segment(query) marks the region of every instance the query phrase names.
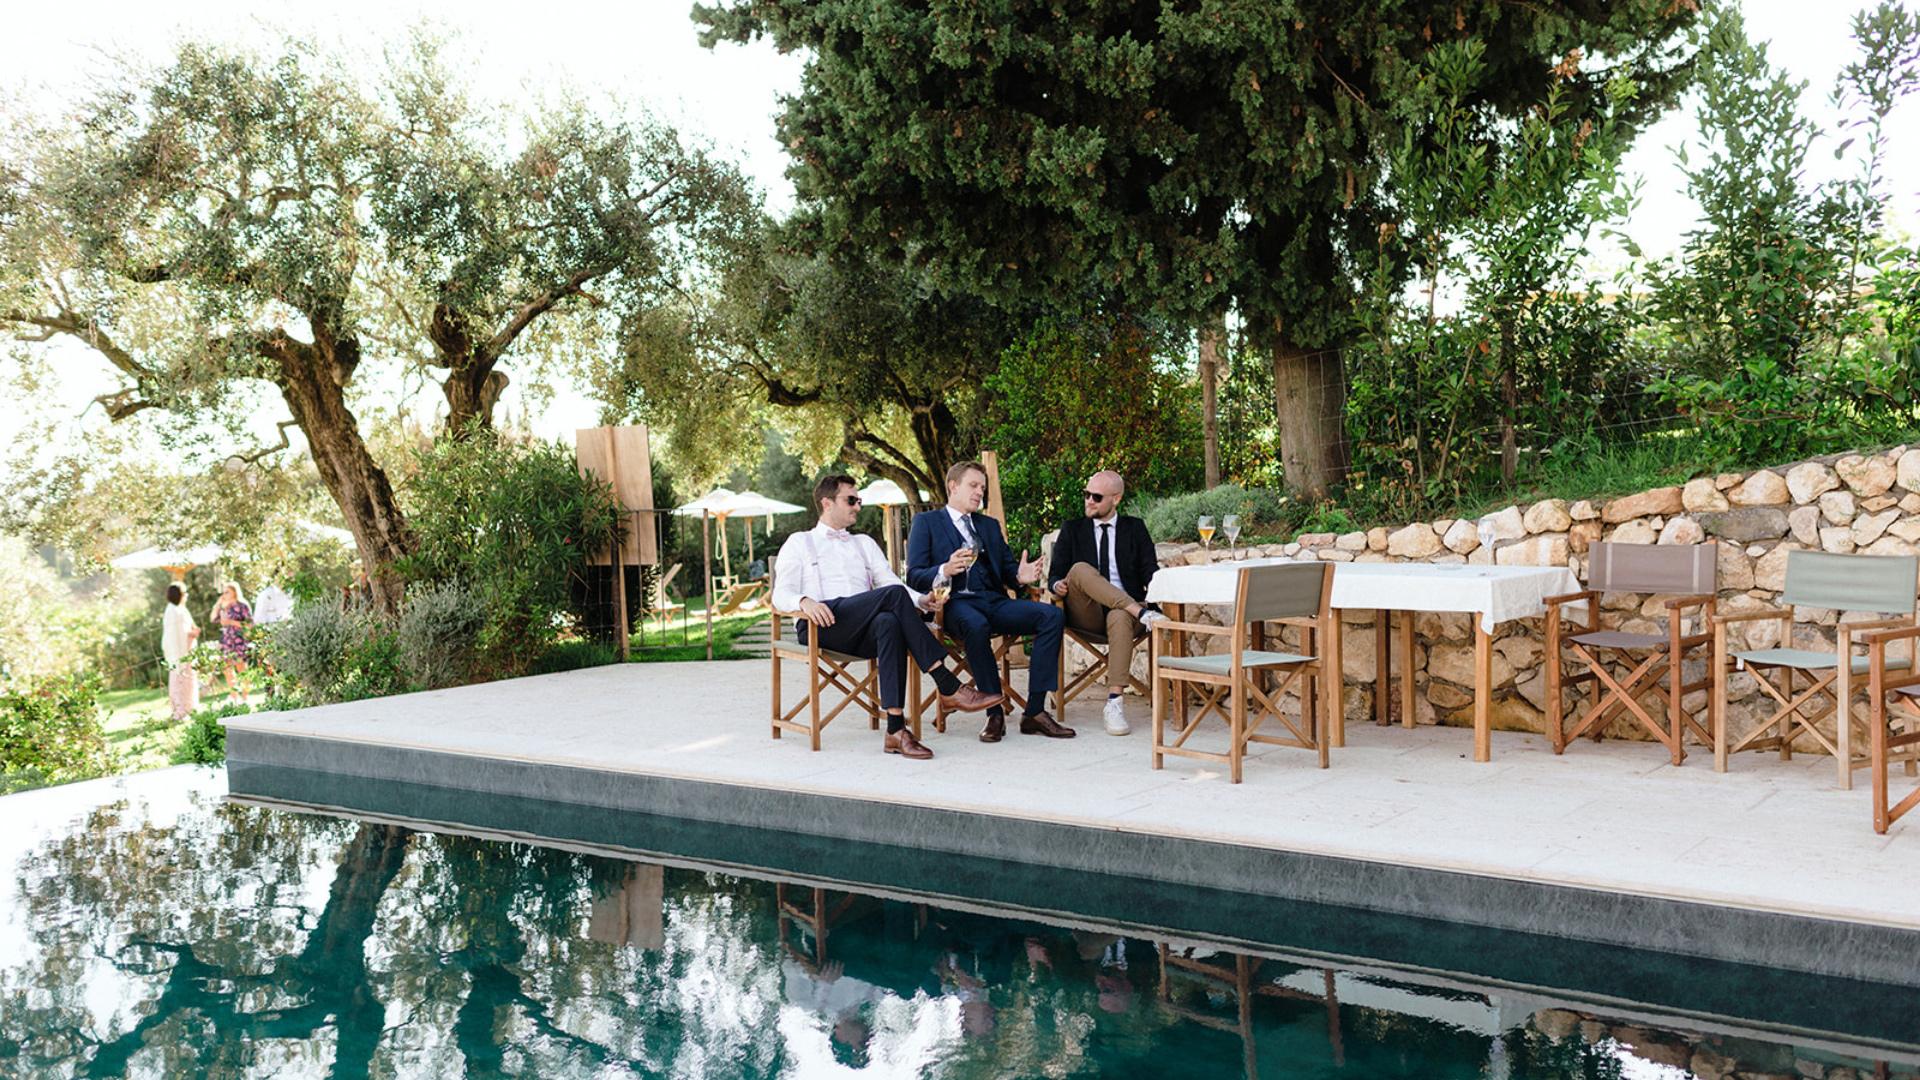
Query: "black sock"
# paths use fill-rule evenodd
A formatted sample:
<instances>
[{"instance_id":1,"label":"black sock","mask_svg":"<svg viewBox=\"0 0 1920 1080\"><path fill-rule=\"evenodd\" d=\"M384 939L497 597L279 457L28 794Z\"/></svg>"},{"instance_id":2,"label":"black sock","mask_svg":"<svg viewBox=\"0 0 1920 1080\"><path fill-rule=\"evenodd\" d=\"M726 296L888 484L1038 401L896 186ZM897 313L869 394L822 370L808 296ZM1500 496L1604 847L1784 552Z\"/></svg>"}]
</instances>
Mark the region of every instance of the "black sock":
<instances>
[{"instance_id":1,"label":"black sock","mask_svg":"<svg viewBox=\"0 0 1920 1080\"><path fill-rule=\"evenodd\" d=\"M1107 696L1108 700L1112 700L1121 697L1123 692L1118 690L1110 690Z\"/></svg>"},{"instance_id":2,"label":"black sock","mask_svg":"<svg viewBox=\"0 0 1920 1080\"><path fill-rule=\"evenodd\" d=\"M1004 720L1005 713L1003 707L995 705L986 709L986 716L988 720Z\"/></svg>"},{"instance_id":3,"label":"black sock","mask_svg":"<svg viewBox=\"0 0 1920 1080\"><path fill-rule=\"evenodd\" d=\"M961 685L956 676L942 664L928 672L940 693L950 695L958 691Z\"/></svg>"},{"instance_id":4,"label":"black sock","mask_svg":"<svg viewBox=\"0 0 1920 1080\"><path fill-rule=\"evenodd\" d=\"M887 734L892 734L905 729L906 722L902 713L886 713Z\"/></svg>"}]
</instances>

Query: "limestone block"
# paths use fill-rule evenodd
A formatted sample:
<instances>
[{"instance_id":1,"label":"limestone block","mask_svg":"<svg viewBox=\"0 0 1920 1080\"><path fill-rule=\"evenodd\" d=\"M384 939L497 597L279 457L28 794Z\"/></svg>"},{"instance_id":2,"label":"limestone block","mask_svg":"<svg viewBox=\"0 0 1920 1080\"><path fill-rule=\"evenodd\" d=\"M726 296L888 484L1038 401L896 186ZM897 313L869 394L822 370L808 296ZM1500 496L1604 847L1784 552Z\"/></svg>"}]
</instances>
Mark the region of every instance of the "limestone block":
<instances>
[{"instance_id":1,"label":"limestone block","mask_svg":"<svg viewBox=\"0 0 1920 1080\"><path fill-rule=\"evenodd\" d=\"M1682 509L1681 490L1677 485L1645 491L1610 501L1602 509L1602 519L1609 524L1615 524L1646 516L1679 513Z\"/></svg>"},{"instance_id":2,"label":"limestone block","mask_svg":"<svg viewBox=\"0 0 1920 1080\"><path fill-rule=\"evenodd\" d=\"M1467 561L1469 565L1493 565L1494 549L1484 544L1468 554Z\"/></svg>"},{"instance_id":3,"label":"limestone block","mask_svg":"<svg viewBox=\"0 0 1920 1080\"><path fill-rule=\"evenodd\" d=\"M1543 642L1529 634L1513 634L1494 642L1493 647L1517 671L1525 671L1537 667L1544 650Z\"/></svg>"},{"instance_id":4,"label":"limestone block","mask_svg":"<svg viewBox=\"0 0 1920 1080\"><path fill-rule=\"evenodd\" d=\"M1365 550L1367 546L1366 535L1363 531L1354 531L1341 534L1335 539L1335 547L1341 551L1354 552Z\"/></svg>"},{"instance_id":5,"label":"limestone block","mask_svg":"<svg viewBox=\"0 0 1920 1080\"><path fill-rule=\"evenodd\" d=\"M1474 648L1470 645L1441 645L1433 648L1428 656L1427 669L1431 677L1471 689L1474 685ZM1515 669L1498 650L1493 650L1488 661L1493 687L1501 687L1514 680Z\"/></svg>"},{"instance_id":6,"label":"limestone block","mask_svg":"<svg viewBox=\"0 0 1920 1080\"><path fill-rule=\"evenodd\" d=\"M1914 543L1892 536L1883 536L1859 550L1860 554L1879 556L1903 556L1920 554L1920 548Z\"/></svg>"},{"instance_id":7,"label":"limestone block","mask_svg":"<svg viewBox=\"0 0 1920 1080\"><path fill-rule=\"evenodd\" d=\"M1212 561L1210 553L1204 550L1188 552L1183 558L1186 565L1209 565Z\"/></svg>"},{"instance_id":8,"label":"limestone block","mask_svg":"<svg viewBox=\"0 0 1920 1080\"><path fill-rule=\"evenodd\" d=\"M1300 533L1294 540L1303 548L1319 548L1331 545L1336 541L1336 534L1329 532Z\"/></svg>"},{"instance_id":9,"label":"limestone block","mask_svg":"<svg viewBox=\"0 0 1920 1080\"><path fill-rule=\"evenodd\" d=\"M1786 475L1786 483L1793 502L1803 504L1813 503L1822 493L1834 490L1841 485L1833 470L1818 462L1806 462L1789 469Z\"/></svg>"},{"instance_id":10,"label":"limestone block","mask_svg":"<svg viewBox=\"0 0 1920 1080\"><path fill-rule=\"evenodd\" d=\"M1569 508L1569 515L1576 522L1596 520L1600 517L1599 509L1590 499L1573 502Z\"/></svg>"},{"instance_id":11,"label":"limestone block","mask_svg":"<svg viewBox=\"0 0 1920 1080\"><path fill-rule=\"evenodd\" d=\"M1576 555L1584 554L1590 547L1591 543L1600 539L1604 526L1598 520L1576 521L1569 529L1569 547L1571 552Z\"/></svg>"},{"instance_id":12,"label":"limestone block","mask_svg":"<svg viewBox=\"0 0 1920 1080\"><path fill-rule=\"evenodd\" d=\"M1426 561L1436 565L1465 565L1468 557L1459 554L1447 553L1448 554L1437 555Z\"/></svg>"},{"instance_id":13,"label":"limestone block","mask_svg":"<svg viewBox=\"0 0 1920 1080\"><path fill-rule=\"evenodd\" d=\"M1439 709L1455 709L1472 704L1474 695L1469 691L1449 683L1441 682L1428 682L1425 692L1426 699Z\"/></svg>"},{"instance_id":14,"label":"limestone block","mask_svg":"<svg viewBox=\"0 0 1920 1080\"><path fill-rule=\"evenodd\" d=\"M1692 480L1682 487L1682 508L1689 512L1703 512L1722 511L1728 509L1730 505L1724 495L1715 487L1712 479L1703 477Z\"/></svg>"},{"instance_id":15,"label":"limestone block","mask_svg":"<svg viewBox=\"0 0 1920 1080\"><path fill-rule=\"evenodd\" d=\"M1786 567L1789 552L1801 548L1800 544L1790 541L1784 541L1769 551L1759 559L1754 568L1755 584L1757 588L1776 592L1784 588Z\"/></svg>"},{"instance_id":16,"label":"limestone block","mask_svg":"<svg viewBox=\"0 0 1920 1080\"><path fill-rule=\"evenodd\" d=\"M1650 544L1657 542L1658 534L1646 520L1630 520L1618 526L1607 538L1610 543Z\"/></svg>"},{"instance_id":17,"label":"limestone block","mask_svg":"<svg viewBox=\"0 0 1920 1080\"><path fill-rule=\"evenodd\" d=\"M1706 535L1702 527L1693 517L1677 516L1668 520L1657 539L1659 544L1694 544L1702 542Z\"/></svg>"},{"instance_id":18,"label":"limestone block","mask_svg":"<svg viewBox=\"0 0 1920 1080\"><path fill-rule=\"evenodd\" d=\"M1569 536L1564 533L1550 533L1535 536L1501 547L1495 552L1496 564L1522 566L1565 566L1570 556Z\"/></svg>"},{"instance_id":19,"label":"limestone block","mask_svg":"<svg viewBox=\"0 0 1920 1080\"><path fill-rule=\"evenodd\" d=\"M1776 506L1790 503L1791 497L1786 482L1779 474L1768 470L1761 470L1752 474L1727 493L1728 500L1735 507L1750 506Z\"/></svg>"},{"instance_id":20,"label":"limestone block","mask_svg":"<svg viewBox=\"0 0 1920 1080\"><path fill-rule=\"evenodd\" d=\"M1500 541L1520 539L1527 535L1523 515L1517 506L1510 506L1499 511L1481 517L1476 524L1479 541L1483 546L1490 546Z\"/></svg>"},{"instance_id":21,"label":"limestone block","mask_svg":"<svg viewBox=\"0 0 1920 1080\"><path fill-rule=\"evenodd\" d=\"M1920 492L1920 449L1912 449L1901 453L1896 462L1896 484L1909 492Z\"/></svg>"},{"instance_id":22,"label":"limestone block","mask_svg":"<svg viewBox=\"0 0 1920 1080\"><path fill-rule=\"evenodd\" d=\"M1796 508L1787 515L1789 530L1796 541L1810 546L1816 542L1820 523L1823 519L1821 511L1816 507L1805 506Z\"/></svg>"},{"instance_id":23,"label":"limestone block","mask_svg":"<svg viewBox=\"0 0 1920 1080\"><path fill-rule=\"evenodd\" d=\"M1423 559L1444 550L1442 540L1431 525L1423 523L1414 523L1392 532L1387 539L1386 552L1390 555L1412 559Z\"/></svg>"},{"instance_id":24,"label":"limestone block","mask_svg":"<svg viewBox=\"0 0 1920 1080\"><path fill-rule=\"evenodd\" d=\"M1472 616L1463 613L1415 612L1415 637L1429 641L1458 641L1470 639L1472 633Z\"/></svg>"},{"instance_id":25,"label":"limestone block","mask_svg":"<svg viewBox=\"0 0 1920 1080\"><path fill-rule=\"evenodd\" d=\"M1774 539L1786 535L1791 527L1789 514L1779 508L1751 506L1722 512L1699 515L1700 524L1706 532L1720 538L1743 543Z\"/></svg>"},{"instance_id":26,"label":"limestone block","mask_svg":"<svg viewBox=\"0 0 1920 1080\"><path fill-rule=\"evenodd\" d=\"M1888 528L1887 534L1911 542L1920 542L1920 517L1909 517L1896 522Z\"/></svg>"},{"instance_id":27,"label":"limestone block","mask_svg":"<svg viewBox=\"0 0 1920 1080\"><path fill-rule=\"evenodd\" d=\"M1835 491L1824 495L1818 500L1822 516L1830 525L1849 525L1858 512L1858 505L1851 491Z\"/></svg>"},{"instance_id":28,"label":"limestone block","mask_svg":"<svg viewBox=\"0 0 1920 1080\"><path fill-rule=\"evenodd\" d=\"M1383 552L1387 549L1388 530L1384 527L1376 527L1366 532L1367 549L1372 551Z\"/></svg>"},{"instance_id":29,"label":"limestone block","mask_svg":"<svg viewBox=\"0 0 1920 1080\"><path fill-rule=\"evenodd\" d=\"M1893 486L1897 478L1896 465L1881 456L1848 455L1835 462L1835 470L1841 479L1855 494L1865 497L1881 495Z\"/></svg>"},{"instance_id":30,"label":"limestone block","mask_svg":"<svg viewBox=\"0 0 1920 1080\"><path fill-rule=\"evenodd\" d=\"M1536 669L1516 684L1516 692L1525 700L1536 709L1546 710L1546 679L1544 669Z\"/></svg>"},{"instance_id":31,"label":"limestone block","mask_svg":"<svg viewBox=\"0 0 1920 1080\"><path fill-rule=\"evenodd\" d=\"M1351 561L1355 563L1386 563L1395 561L1392 557L1383 552L1368 551L1353 555Z\"/></svg>"},{"instance_id":32,"label":"limestone block","mask_svg":"<svg viewBox=\"0 0 1920 1080\"><path fill-rule=\"evenodd\" d=\"M1920 514L1920 493L1914 493L1910 492L1900 498L1898 504L1903 511L1909 514Z\"/></svg>"},{"instance_id":33,"label":"limestone block","mask_svg":"<svg viewBox=\"0 0 1920 1080\"><path fill-rule=\"evenodd\" d=\"M1523 517L1523 523L1528 533L1533 534L1564 532L1572 523L1566 500L1548 499L1534 504L1528 508Z\"/></svg>"},{"instance_id":34,"label":"limestone block","mask_svg":"<svg viewBox=\"0 0 1920 1080\"><path fill-rule=\"evenodd\" d=\"M1891 509L1875 514L1864 514L1856 517L1851 528L1852 537L1856 546L1868 545L1881 537L1900 515L1898 509Z\"/></svg>"},{"instance_id":35,"label":"limestone block","mask_svg":"<svg viewBox=\"0 0 1920 1080\"><path fill-rule=\"evenodd\" d=\"M1860 506L1864 512L1875 513L1897 506L1898 500L1888 495L1882 495L1861 500Z\"/></svg>"},{"instance_id":36,"label":"limestone block","mask_svg":"<svg viewBox=\"0 0 1920 1080\"><path fill-rule=\"evenodd\" d=\"M1715 476L1714 482L1717 489L1724 492L1740 484L1746 477L1741 473L1725 473Z\"/></svg>"},{"instance_id":37,"label":"limestone block","mask_svg":"<svg viewBox=\"0 0 1920 1080\"><path fill-rule=\"evenodd\" d=\"M1721 544L1718 550L1716 576L1718 589L1743 591L1753 587L1754 581L1752 562L1737 545Z\"/></svg>"},{"instance_id":38,"label":"limestone block","mask_svg":"<svg viewBox=\"0 0 1920 1080\"><path fill-rule=\"evenodd\" d=\"M1448 550L1463 555L1479 547L1481 542L1475 523L1464 519L1456 519L1445 531L1441 541Z\"/></svg>"},{"instance_id":39,"label":"limestone block","mask_svg":"<svg viewBox=\"0 0 1920 1080\"><path fill-rule=\"evenodd\" d=\"M1819 529L1819 541L1821 550L1832 553L1849 554L1853 552L1856 546L1852 529L1838 526L1829 526Z\"/></svg>"},{"instance_id":40,"label":"limestone block","mask_svg":"<svg viewBox=\"0 0 1920 1080\"><path fill-rule=\"evenodd\" d=\"M1318 559L1322 561L1337 562L1355 562L1355 554L1347 550L1335 548L1333 549L1322 549L1317 552Z\"/></svg>"}]
</instances>

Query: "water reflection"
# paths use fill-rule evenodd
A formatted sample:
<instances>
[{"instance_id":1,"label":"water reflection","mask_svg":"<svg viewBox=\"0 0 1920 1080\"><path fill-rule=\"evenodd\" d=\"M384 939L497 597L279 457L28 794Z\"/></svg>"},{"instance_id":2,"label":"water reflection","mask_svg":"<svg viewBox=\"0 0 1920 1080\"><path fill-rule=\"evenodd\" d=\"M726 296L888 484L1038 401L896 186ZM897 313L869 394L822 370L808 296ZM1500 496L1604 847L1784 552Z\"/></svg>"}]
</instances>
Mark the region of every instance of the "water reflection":
<instances>
[{"instance_id":1,"label":"water reflection","mask_svg":"<svg viewBox=\"0 0 1920 1080\"><path fill-rule=\"evenodd\" d=\"M175 813L118 797L35 837L6 868L0 891L0 1074L106 1076L825 1076L858 1071L880 1076L1617 1077L1765 1075L1845 1080L1920 1075L1913 1063L1818 1036L1799 1039L1703 1025L1687 1031L1624 1005L1606 1010L1422 971L1341 967L1315 957L1041 920L791 882L760 881L691 869L226 804L208 788Z\"/></svg>"}]
</instances>

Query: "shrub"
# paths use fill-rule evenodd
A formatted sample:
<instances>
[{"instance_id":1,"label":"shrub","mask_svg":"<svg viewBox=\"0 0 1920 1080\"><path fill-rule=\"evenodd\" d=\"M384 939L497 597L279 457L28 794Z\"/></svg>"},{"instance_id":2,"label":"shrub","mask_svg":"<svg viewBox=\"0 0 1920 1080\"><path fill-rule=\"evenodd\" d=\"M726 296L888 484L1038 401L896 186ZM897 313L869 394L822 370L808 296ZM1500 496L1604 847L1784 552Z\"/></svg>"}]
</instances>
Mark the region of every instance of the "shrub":
<instances>
[{"instance_id":1,"label":"shrub","mask_svg":"<svg viewBox=\"0 0 1920 1080\"><path fill-rule=\"evenodd\" d=\"M225 744L224 729L220 722L225 718L246 714L252 711L249 706L238 702L230 701L199 709L190 716L181 743L175 749L170 759L173 764L193 764L216 765L225 761Z\"/></svg>"},{"instance_id":2,"label":"shrub","mask_svg":"<svg viewBox=\"0 0 1920 1080\"><path fill-rule=\"evenodd\" d=\"M409 591L398 623L397 636L401 666L414 683L430 690L467 682L471 673L474 648L485 622L485 610L474 593L458 583L420 585Z\"/></svg>"},{"instance_id":3,"label":"shrub","mask_svg":"<svg viewBox=\"0 0 1920 1080\"><path fill-rule=\"evenodd\" d=\"M403 488L409 519L417 540L416 550L397 565L411 584L460 584L477 597L485 612L477 643L480 663L491 673L515 674L525 670L555 639L569 609L571 582L590 553L608 547L621 528L609 485L579 473L571 450L558 443L512 444L489 430L477 427L418 451L418 470Z\"/></svg>"},{"instance_id":4,"label":"shrub","mask_svg":"<svg viewBox=\"0 0 1920 1080\"><path fill-rule=\"evenodd\" d=\"M1230 514L1239 514L1243 530L1248 534L1259 532L1271 533L1288 522L1292 504L1279 493L1263 489L1246 489L1234 484L1224 484L1213 489L1172 496L1143 503L1136 509L1156 541L1195 539L1197 519L1204 514L1217 518Z\"/></svg>"},{"instance_id":5,"label":"shrub","mask_svg":"<svg viewBox=\"0 0 1920 1080\"><path fill-rule=\"evenodd\" d=\"M267 645L269 657L280 676L290 680L308 696L317 702L332 700L332 691L344 681L349 654L366 635L370 615L360 609L347 609L332 603L316 602L297 606L289 618L278 625Z\"/></svg>"},{"instance_id":6,"label":"shrub","mask_svg":"<svg viewBox=\"0 0 1920 1080\"><path fill-rule=\"evenodd\" d=\"M99 776L108 769L103 731L102 680L90 672L14 682L0 689L0 792Z\"/></svg>"}]
</instances>

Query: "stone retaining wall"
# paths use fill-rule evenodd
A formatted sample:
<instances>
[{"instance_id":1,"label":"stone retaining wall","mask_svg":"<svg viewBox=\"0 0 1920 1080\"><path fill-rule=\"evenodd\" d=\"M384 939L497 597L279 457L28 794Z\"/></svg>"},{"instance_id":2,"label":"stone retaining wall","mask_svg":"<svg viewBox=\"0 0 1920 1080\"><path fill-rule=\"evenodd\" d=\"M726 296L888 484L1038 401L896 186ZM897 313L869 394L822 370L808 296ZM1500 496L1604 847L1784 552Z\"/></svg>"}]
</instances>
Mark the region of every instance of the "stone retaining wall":
<instances>
[{"instance_id":1,"label":"stone retaining wall","mask_svg":"<svg viewBox=\"0 0 1920 1080\"><path fill-rule=\"evenodd\" d=\"M1603 501L1550 500L1511 506L1476 519L1446 519L1343 533L1306 533L1285 544L1242 547L1239 557L1306 556L1334 562L1422 562L1536 566L1567 565L1585 581L1584 554L1594 540L1634 543L1689 544L1719 538L1719 610L1725 614L1778 605L1789 551L1799 548L1874 555L1910 555L1920 551L1920 450L1901 446L1886 451L1821 458L1780 468L1712 476ZM1469 615L1419 614L1416 619L1417 722L1471 725L1472 641ZM1507 730L1545 730L1542 619L1504 623L1493 645L1494 725ZM1372 716L1375 668L1373 612L1354 611L1343 617L1344 707L1350 724ZM1602 627L1642 632L1662 630L1663 598L1612 594L1602 603ZM1800 610L1792 644L1809 649L1833 649L1838 612ZM1209 552L1195 544L1158 544L1161 566L1229 561L1224 544ZM1741 674L1730 683L1730 714L1737 724L1764 715L1756 686ZM1777 621L1754 621L1729 628L1734 648L1762 648L1780 643ZM1609 734L1632 737L1639 727L1617 719ZM1685 704L1698 708L1705 695L1696 691ZM1200 612L1196 617L1215 622L1221 613ZM1865 621L1875 616L1852 613L1848 621ZM1704 667L1687 672L1689 682L1700 677ZM1135 666L1144 679L1143 649ZM1076 666L1092 659L1075 651Z\"/></svg>"}]
</instances>

